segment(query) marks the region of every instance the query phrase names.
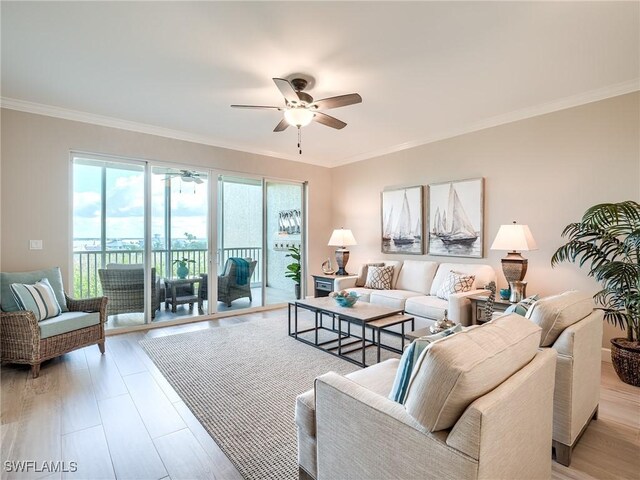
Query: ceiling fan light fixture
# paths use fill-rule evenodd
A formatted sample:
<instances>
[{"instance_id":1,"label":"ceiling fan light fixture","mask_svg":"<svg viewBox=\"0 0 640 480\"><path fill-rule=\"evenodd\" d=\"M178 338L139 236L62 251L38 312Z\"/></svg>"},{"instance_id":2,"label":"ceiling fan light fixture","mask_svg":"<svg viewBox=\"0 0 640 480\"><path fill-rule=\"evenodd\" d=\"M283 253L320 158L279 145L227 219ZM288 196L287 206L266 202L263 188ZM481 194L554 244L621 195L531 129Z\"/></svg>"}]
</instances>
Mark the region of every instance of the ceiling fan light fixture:
<instances>
[{"instance_id":1,"label":"ceiling fan light fixture","mask_svg":"<svg viewBox=\"0 0 640 480\"><path fill-rule=\"evenodd\" d=\"M310 110L303 107L296 107L285 110L284 115L285 120L292 126L300 128L309 125L313 118L315 114Z\"/></svg>"}]
</instances>

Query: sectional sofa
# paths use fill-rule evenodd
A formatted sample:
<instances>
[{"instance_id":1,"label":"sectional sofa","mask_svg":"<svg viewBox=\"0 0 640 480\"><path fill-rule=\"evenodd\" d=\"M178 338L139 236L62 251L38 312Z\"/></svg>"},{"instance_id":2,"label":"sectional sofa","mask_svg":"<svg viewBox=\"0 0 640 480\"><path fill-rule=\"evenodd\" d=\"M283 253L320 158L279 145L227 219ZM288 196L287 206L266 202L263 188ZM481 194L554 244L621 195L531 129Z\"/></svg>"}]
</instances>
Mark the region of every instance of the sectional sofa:
<instances>
[{"instance_id":1,"label":"sectional sofa","mask_svg":"<svg viewBox=\"0 0 640 480\"><path fill-rule=\"evenodd\" d=\"M468 296L483 293L490 294L483 287L492 281L496 282L496 272L490 265L482 264L450 263L440 263L432 261L414 260L397 261L379 260L366 263L382 263L386 266L394 266L391 290L375 290L356 286L356 277L335 278L334 290L345 290L358 292L361 301L396 308L403 308L406 313L414 316L416 320L415 329L429 326L444 316L444 311L448 309L448 317L457 323L467 326L471 324L471 305ZM475 275L475 281L470 291L450 295L448 300L437 297L437 292L451 270L458 272Z\"/></svg>"}]
</instances>

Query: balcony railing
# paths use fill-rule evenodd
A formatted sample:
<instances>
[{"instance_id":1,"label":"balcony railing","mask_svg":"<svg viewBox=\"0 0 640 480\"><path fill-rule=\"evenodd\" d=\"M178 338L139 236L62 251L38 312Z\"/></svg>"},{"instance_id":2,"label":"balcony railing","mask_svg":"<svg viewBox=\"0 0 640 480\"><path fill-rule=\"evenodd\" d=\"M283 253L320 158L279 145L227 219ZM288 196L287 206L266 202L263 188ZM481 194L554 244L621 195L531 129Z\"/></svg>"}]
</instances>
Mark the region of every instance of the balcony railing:
<instances>
[{"instance_id":1,"label":"balcony railing","mask_svg":"<svg viewBox=\"0 0 640 480\"><path fill-rule=\"evenodd\" d=\"M74 251L74 270L73 274L74 288L73 297L78 298L85 298L103 295L98 274L98 270L111 263L124 264L144 264L144 250L118 250L116 251ZM208 272L208 250L194 250L152 250L152 265L156 270L156 278L171 276L176 276L176 266L172 263L177 259L188 258L196 263L189 263L190 274L199 275ZM225 264L226 260L231 257L251 258L258 261L251 279L251 284L260 284L262 280L261 264L262 260L262 247L237 247L235 248L226 248L221 250L221 265Z\"/></svg>"}]
</instances>

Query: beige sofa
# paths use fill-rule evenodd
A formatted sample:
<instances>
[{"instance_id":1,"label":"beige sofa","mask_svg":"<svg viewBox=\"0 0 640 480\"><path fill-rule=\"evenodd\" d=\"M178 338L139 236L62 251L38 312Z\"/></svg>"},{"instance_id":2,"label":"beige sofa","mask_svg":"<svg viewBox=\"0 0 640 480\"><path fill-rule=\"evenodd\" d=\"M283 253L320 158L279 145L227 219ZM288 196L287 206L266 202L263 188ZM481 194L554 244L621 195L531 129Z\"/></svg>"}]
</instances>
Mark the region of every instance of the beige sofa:
<instances>
[{"instance_id":1,"label":"beige sofa","mask_svg":"<svg viewBox=\"0 0 640 480\"><path fill-rule=\"evenodd\" d=\"M334 288L338 290L356 291L360 296L360 301L368 302L395 308L401 308L416 318L416 329L429 326L442 317L447 309L449 318L462 325L467 326L471 324L471 305L467 297L474 294L483 293L489 294L490 291L481 289L490 282L496 280L495 270L491 266L482 264L439 263L431 261L413 260L398 261L380 260L366 263L381 263L394 267L394 271L391 290L374 290L355 286L356 277L336 278ZM451 270L475 275L475 281L471 291L451 295L447 301L436 296L437 291L445 280Z\"/></svg>"},{"instance_id":2,"label":"beige sofa","mask_svg":"<svg viewBox=\"0 0 640 480\"><path fill-rule=\"evenodd\" d=\"M296 421L298 432L298 457L300 478L399 479L506 479L549 478L551 474L552 405L556 355L553 349L539 349L540 328L518 315L509 315L435 342L421 355L414 368L404 406L388 399L399 362L396 358L344 376L331 372L317 378L314 389L299 396L296 403Z\"/></svg>"},{"instance_id":3,"label":"beige sofa","mask_svg":"<svg viewBox=\"0 0 640 480\"><path fill-rule=\"evenodd\" d=\"M554 349L558 355L554 396L553 443L557 461L565 466L569 466L573 449L592 418L597 418L601 372L601 347L603 323L603 311L594 309L593 299L588 295L574 290L562 294L541 299L535 303L527 313L526 317L542 328L541 347Z\"/></svg>"}]
</instances>

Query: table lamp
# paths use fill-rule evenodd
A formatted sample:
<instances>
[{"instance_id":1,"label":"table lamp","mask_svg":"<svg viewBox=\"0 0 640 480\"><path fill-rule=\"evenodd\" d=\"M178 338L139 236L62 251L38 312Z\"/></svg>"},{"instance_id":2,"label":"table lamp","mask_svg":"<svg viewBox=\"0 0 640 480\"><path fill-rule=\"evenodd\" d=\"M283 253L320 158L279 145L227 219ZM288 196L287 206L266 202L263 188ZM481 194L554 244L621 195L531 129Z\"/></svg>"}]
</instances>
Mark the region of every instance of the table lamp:
<instances>
[{"instance_id":1,"label":"table lamp","mask_svg":"<svg viewBox=\"0 0 640 480\"><path fill-rule=\"evenodd\" d=\"M537 250L537 245L528 226L518 224L514 221L511 225L501 225L490 250L504 250L508 251L508 255L501 260L503 272L511 290L510 302L514 303L518 302L526 296L526 282L523 282L527 270L528 262L518 251L528 251Z\"/></svg>"},{"instance_id":2,"label":"table lamp","mask_svg":"<svg viewBox=\"0 0 640 480\"><path fill-rule=\"evenodd\" d=\"M339 247L335 251L338 268L336 275L348 275L345 268L349 258L349 252L345 247L353 245L357 245L356 241L351 231L352 230L340 228L334 230L328 243L329 246L335 246Z\"/></svg>"}]
</instances>

